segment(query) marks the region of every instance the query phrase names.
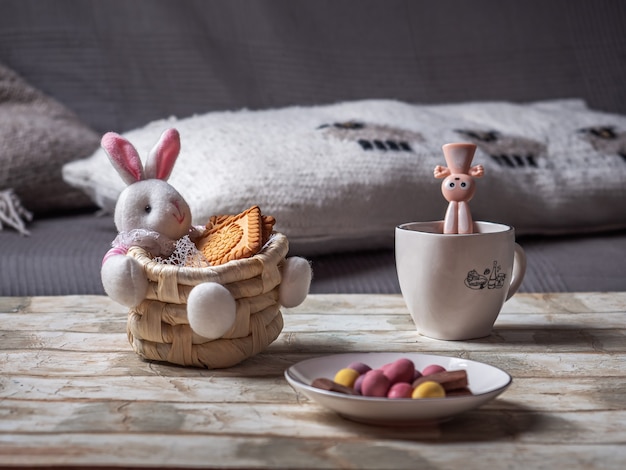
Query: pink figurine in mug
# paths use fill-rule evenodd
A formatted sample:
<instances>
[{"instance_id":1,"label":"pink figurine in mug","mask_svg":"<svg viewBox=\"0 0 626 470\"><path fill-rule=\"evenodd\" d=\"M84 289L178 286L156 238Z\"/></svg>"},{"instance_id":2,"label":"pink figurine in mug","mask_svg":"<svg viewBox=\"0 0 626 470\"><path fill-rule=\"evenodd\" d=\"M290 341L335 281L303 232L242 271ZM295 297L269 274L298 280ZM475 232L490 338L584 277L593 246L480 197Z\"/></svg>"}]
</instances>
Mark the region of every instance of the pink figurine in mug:
<instances>
[{"instance_id":1,"label":"pink figurine in mug","mask_svg":"<svg viewBox=\"0 0 626 470\"><path fill-rule=\"evenodd\" d=\"M484 170L482 165L471 166L476 148L475 144L465 143L451 143L442 146L447 167L437 165L434 170L434 176L438 179L445 178L441 187L444 198L449 202L444 221L444 234L468 234L473 233L473 221L468 203L474 195L476 187L474 179L483 176Z\"/></svg>"}]
</instances>

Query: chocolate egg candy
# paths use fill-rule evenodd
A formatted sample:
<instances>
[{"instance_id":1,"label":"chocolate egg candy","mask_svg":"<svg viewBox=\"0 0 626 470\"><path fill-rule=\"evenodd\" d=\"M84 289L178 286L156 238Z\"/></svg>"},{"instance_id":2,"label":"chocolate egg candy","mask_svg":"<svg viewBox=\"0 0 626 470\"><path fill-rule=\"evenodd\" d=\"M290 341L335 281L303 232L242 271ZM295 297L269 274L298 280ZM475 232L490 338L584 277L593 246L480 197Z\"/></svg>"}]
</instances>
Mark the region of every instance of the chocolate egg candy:
<instances>
[{"instance_id":1,"label":"chocolate egg candy","mask_svg":"<svg viewBox=\"0 0 626 470\"><path fill-rule=\"evenodd\" d=\"M446 393L452 390L467 388L468 384L467 373L465 369L451 371L441 372L421 377L415 380L412 385L416 387L421 383L425 381L433 381L439 383L444 389Z\"/></svg>"},{"instance_id":2,"label":"chocolate egg candy","mask_svg":"<svg viewBox=\"0 0 626 470\"><path fill-rule=\"evenodd\" d=\"M317 378L310 384L314 387L329 391L331 391L351 395L355 395L355 394L352 388L346 387L335 382L327 378Z\"/></svg>"},{"instance_id":3,"label":"chocolate egg candy","mask_svg":"<svg viewBox=\"0 0 626 470\"><path fill-rule=\"evenodd\" d=\"M389 390L387 394L387 398L393 399L406 398L411 398L413 388L411 384L404 382L398 382L393 384Z\"/></svg>"},{"instance_id":4,"label":"chocolate egg candy","mask_svg":"<svg viewBox=\"0 0 626 470\"><path fill-rule=\"evenodd\" d=\"M389 380L382 370L372 370L365 373L361 386L361 392L363 396L380 397L386 397L388 391L391 385Z\"/></svg>"},{"instance_id":5,"label":"chocolate egg candy","mask_svg":"<svg viewBox=\"0 0 626 470\"><path fill-rule=\"evenodd\" d=\"M385 366L382 370L389 380L391 384L394 384L400 382L412 383L414 375L415 369L414 363L410 360L405 358L401 358Z\"/></svg>"}]
</instances>

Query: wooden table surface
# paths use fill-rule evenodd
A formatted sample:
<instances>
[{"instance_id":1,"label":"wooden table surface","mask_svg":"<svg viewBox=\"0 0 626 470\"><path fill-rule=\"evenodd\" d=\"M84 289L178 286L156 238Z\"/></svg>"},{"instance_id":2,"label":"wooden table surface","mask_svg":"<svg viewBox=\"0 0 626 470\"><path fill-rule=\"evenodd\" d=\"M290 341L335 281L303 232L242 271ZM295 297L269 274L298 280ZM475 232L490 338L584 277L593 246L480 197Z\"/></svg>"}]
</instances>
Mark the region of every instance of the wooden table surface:
<instances>
[{"instance_id":1,"label":"wooden table surface","mask_svg":"<svg viewBox=\"0 0 626 470\"><path fill-rule=\"evenodd\" d=\"M103 296L0 298L0 466L94 466L293 468L453 468L464 469L521 468L626 468L626 293L517 294L505 306L491 337L465 342L438 341L417 335L400 295L312 295L298 308L284 310L285 328L276 342L265 352L233 368L222 370L193 369L142 361L131 349L126 337L126 310ZM462 357L488 363L506 370L514 377L511 387L491 403L438 425L397 428L371 426L350 422L295 393L283 378L284 369L300 360L326 354L359 351L421 352Z\"/></svg>"}]
</instances>

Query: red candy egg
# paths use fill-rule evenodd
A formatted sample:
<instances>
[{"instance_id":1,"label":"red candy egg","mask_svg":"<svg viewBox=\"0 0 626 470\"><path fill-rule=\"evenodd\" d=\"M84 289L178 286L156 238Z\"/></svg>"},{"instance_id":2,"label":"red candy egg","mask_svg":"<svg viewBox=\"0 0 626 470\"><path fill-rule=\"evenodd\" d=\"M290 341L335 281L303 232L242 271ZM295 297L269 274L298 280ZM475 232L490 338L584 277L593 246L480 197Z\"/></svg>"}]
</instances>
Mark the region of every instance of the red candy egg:
<instances>
[{"instance_id":1,"label":"red candy egg","mask_svg":"<svg viewBox=\"0 0 626 470\"><path fill-rule=\"evenodd\" d=\"M410 360L405 358L401 358L391 363L383 366L382 370L389 380L392 385L399 382L405 382L407 383L412 382L415 371L414 363Z\"/></svg>"},{"instance_id":2,"label":"red candy egg","mask_svg":"<svg viewBox=\"0 0 626 470\"><path fill-rule=\"evenodd\" d=\"M382 370L370 370L364 376L361 385L361 392L363 396L382 397L386 397L388 391L391 385L389 380Z\"/></svg>"},{"instance_id":3,"label":"red candy egg","mask_svg":"<svg viewBox=\"0 0 626 470\"><path fill-rule=\"evenodd\" d=\"M441 366L436 364L426 366L423 370L422 368L422 375L425 376L431 375L436 373L445 372L447 372L445 368Z\"/></svg>"},{"instance_id":4,"label":"red candy egg","mask_svg":"<svg viewBox=\"0 0 626 470\"><path fill-rule=\"evenodd\" d=\"M387 398L393 399L406 398L411 398L413 390L412 385L408 383L404 382L398 382L391 386L387 394Z\"/></svg>"}]
</instances>

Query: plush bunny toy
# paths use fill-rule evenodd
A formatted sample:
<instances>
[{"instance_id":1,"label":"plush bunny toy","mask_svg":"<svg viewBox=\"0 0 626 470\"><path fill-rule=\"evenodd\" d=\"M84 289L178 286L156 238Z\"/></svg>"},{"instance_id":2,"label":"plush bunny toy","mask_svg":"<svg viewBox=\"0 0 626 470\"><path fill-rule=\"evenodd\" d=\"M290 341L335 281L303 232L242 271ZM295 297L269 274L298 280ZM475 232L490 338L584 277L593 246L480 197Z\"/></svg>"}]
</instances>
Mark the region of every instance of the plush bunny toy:
<instances>
[{"instance_id":1,"label":"plush bunny toy","mask_svg":"<svg viewBox=\"0 0 626 470\"><path fill-rule=\"evenodd\" d=\"M149 154L144 168L137 151L131 143L120 135L110 132L103 136L101 144L115 168L127 185L120 195L115 208L114 221L119 233L103 260L101 276L105 291L116 302L129 307L137 306L145 298L148 288L148 280L139 262L126 254L130 246L140 246L155 256L169 256L174 249L177 240L187 235L193 240L201 233L192 225L190 208L182 196L167 182L180 150L180 136L174 128L165 131ZM235 319L236 303L229 291L219 283L207 282L194 287L187 298L187 314L191 328L198 334L209 339L218 339L231 328ZM303 258L291 257L286 259L282 268L282 279L279 288L279 303L287 308L301 304L308 293L312 274L309 263Z\"/></svg>"}]
</instances>

